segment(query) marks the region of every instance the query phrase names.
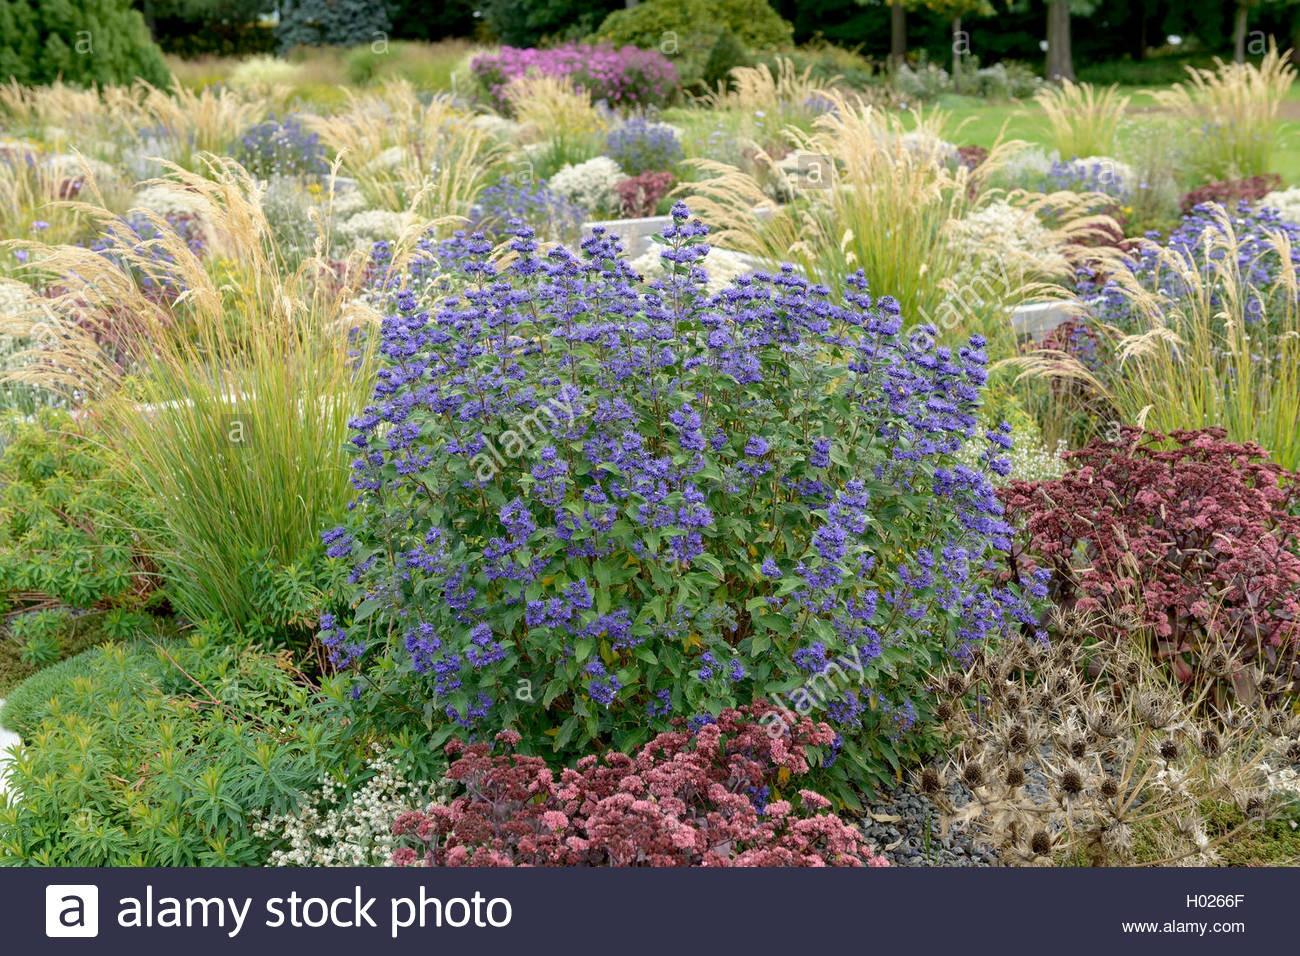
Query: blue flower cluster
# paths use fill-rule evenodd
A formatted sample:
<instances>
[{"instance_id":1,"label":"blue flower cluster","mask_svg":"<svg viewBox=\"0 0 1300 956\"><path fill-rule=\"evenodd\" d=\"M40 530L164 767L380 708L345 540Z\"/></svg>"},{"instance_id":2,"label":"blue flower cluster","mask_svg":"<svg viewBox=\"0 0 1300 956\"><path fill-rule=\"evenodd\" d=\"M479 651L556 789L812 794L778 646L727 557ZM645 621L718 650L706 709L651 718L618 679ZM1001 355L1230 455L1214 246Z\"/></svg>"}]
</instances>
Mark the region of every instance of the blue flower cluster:
<instances>
[{"instance_id":1,"label":"blue flower cluster","mask_svg":"<svg viewBox=\"0 0 1300 956\"><path fill-rule=\"evenodd\" d=\"M825 709L843 733L841 767L885 766L930 716L924 683L936 658L1037 624L1028 597L1002 573L1011 533L989 476L1006 472L1007 431L981 429L977 417L987 361L979 337L954 350L905 333L897 301L872 295L859 273L840 300L790 267L740 278L711 295L702 266L708 230L679 203L663 236L666 278L643 285L613 238L596 229L575 252L561 246L541 254L532 230L516 222L506 267L491 259L491 240L458 232L435 247L446 281L439 296L421 296L427 275L393 292L378 344L384 360L371 403L353 421L355 499L347 528L327 534L327 548L352 564L358 612L346 635L328 634L336 646L368 645L362 661L375 710L409 710L412 699L450 716L443 735L472 724L480 735L513 726L535 747L571 754L600 743L645 740L675 715L707 715L787 692L838 660L860 662L861 688ZM981 453L972 467L960 453L973 441Z\"/></svg>"},{"instance_id":2,"label":"blue flower cluster","mask_svg":"<svg viewBox=\"0 0 1300 956\"><path fill-rule=\"evenodd\" d=\"M273 175L316 177L325 175L329 170L324 147L316 133L306 129L299 118L291 115L282 120L271 118L252 126L241 135L235 145L234 157L254 176L268 178Z\"/></svg>"},{"instance_id":3,"label":"blue flower cluster","mask_svg":"<svg viewBox=\"0 0 1300 956\"><path fill-rule=\"evenodd\" d=\"M1126 202L1130 197L1130 184L1124 182L1115 165L1103 159L1091 160L1072 159L1068 161L1054 160L1046 174L1050 188L1082 193L1093 192L1109 196L1119 202Z\"/></svg>"},{"instance_id":4,"label":"blue flower cluster","mask_svg":"<svg viewBox=\"0 0 1300 956\"><path fill-rule=\"evenodd\" d=\"M471 227L494 239L506 238L512 233L512 221L520 221L548 236L563 240L576 239L585 216L583 210L551 190L544 181L521 182L505 179L484 188L480 193L470 215Z\"/></svg>"},{"instance_id":5,"label":"blue flower cluster","mask_svg":"<svg viewBox=\"0 0 1300 956\"><path fill-rule=\"evenodd\" d=\"M172 298L184 291L185 286L177 266L175 243L180 242L194 256L203 256L206 246L202 225L194 217L181 214L170 214L162 218L163 226L144 213L136 211L107 226L105 234L89 243L90 248L115 262L123 270L135 275L143 291L149 296ZM131 248L131 258L125 256L119 251L127 247Z\"/></svg>"},{"instance_id":6,"label":"blue flower cluster","mask_svg":"<svg viewBox=\"0 0 1300 956\"><path fill-rule=\"evenodd\" d=\"M634 117L613 130L607 135L605 153L629 176L636 176L646 172L670 171L683 157L683 149L673 128L665 124L650 122L640 117Z\"/></svg>"},{"instance_id":7,"label":"blue flower cluster","mask_svg":"<svg viewBox=\"0 0 1300 956\"><path fill-rule=\"evenodd\" d=\"M1283 249L1296 269L1300 269L1300 226L1282 219L1277 210L1241 202L1234 212L1209 203L1196 206L1166 238L1151 232L1147 237L1151 242L1136 249L1127 265L1144 287L1176 301L1193 293L1188 276L1199 274L1214 296L1222 293L1215 269L1231 244L1236 248L1235 272L1240 276L1246 321L1266 321L1269 315L1284 315L1288 312L1272 301L1275 296L1292 294L1277 280L1282 271ZM1133 314L1133 307L1114 280L1084 270L1079 277L1079 292L1093 301L1092 314L1100 320L1130 332L1143 330L1141 317ZM1171 268L1167 260L1171 252L1177 268ZM1276 241L1278 235L1286 239L1283 245Z\"/></svg>"}]
</instances>

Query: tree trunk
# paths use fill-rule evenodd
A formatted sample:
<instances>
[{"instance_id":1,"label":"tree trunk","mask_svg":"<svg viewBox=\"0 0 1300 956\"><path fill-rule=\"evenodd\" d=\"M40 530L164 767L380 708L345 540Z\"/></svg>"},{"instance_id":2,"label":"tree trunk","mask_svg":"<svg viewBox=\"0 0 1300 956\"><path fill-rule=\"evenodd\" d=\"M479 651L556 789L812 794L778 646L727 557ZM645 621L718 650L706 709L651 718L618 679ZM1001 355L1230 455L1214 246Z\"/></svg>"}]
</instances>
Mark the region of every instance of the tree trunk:
<instances>
[{"instance_id":1,"label":"tree trunk","mask_svg":"<svg viewBox=\"0 0 1300 956\"><path fill-rule=\"evenodd\" d=\"M890 60L896 68L905 61L907 43L906 38L906 11L902 0L891 0L891 19Z\"/></svg>"},{"instance_id":2,"label":"tree trunk","mask_svg":"<svg viewBox=\"0 0 1300 956\"><path fill-rule=\"evenodd\" d=\"M1129 55L1135 61L1145 61L1149 40L1149 30L1152 13L1148 0L1142 0L1133 4L1130 10L1130 19L1126 26L1129 42Z\"/></svg>"},{"instance_id":3,"label":"tree trunk","mask_svg":"<svg viewBox=\"0 0 1300 956\"><path fill-rule=\"evenodd\" d=\"M951 24L952 40L952 76L954 92L961 93L961 17L954 17Z\"/></svg>"},{"instance_id":4,"label":"tree trunk","mask_svg":"<svg viewBox=\"0 0 1300 956\"><path fill-rule=\"evenodd\" d=\"M1246 58L1246 51L1245 47L1248 22L1248 10L1246 4L1238 2L1235 12L1233 37L1234 41L1234 62L1239 63L1244 63Z\"/></svg>"},{"instance_id":5,"label":"tree trunk","mask_svg":"<svg viewBox=\"0 0 1300 956\"><path fill-rule=\"evenodd\" d=\"M1069 0L1049 0L1047 23L1047 44L1046 74L1049 80L1067 79L1073 81L1075 77L1072 63Z\"/></svg>"}]
</instances>

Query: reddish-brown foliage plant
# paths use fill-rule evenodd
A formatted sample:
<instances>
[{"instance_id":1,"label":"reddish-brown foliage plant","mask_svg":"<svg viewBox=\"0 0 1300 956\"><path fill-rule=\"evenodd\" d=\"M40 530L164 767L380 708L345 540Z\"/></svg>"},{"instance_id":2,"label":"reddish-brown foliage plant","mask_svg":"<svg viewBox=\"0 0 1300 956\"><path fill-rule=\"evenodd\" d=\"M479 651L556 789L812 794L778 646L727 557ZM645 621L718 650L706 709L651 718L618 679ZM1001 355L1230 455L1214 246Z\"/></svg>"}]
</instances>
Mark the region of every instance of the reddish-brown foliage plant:
<instances>
[{"instance_id":1,"label":"reddish-brown foliage plant","mask_svg":"<svg viewBox=\"0 0 1300 956\"><path fill-rule=\"evenodd\" d=\"M829 800L810 790L790 791L798 796L768 800L777 790L810 770L804 748L831 744L834 734L828 725L801 718L788 732L774 735L759 721L770 708L762 705L725 712L695 732L680 730L659 734L633 756L615 752L581 758L575 769L562 769L558 779L542 759L512 752L520 737L510 730L497 735L498 753L488 743L449 743L448 752L456 756L447 776L464 790L449 803L399 816L393 830L408 843L393 855L397 865L478 866L885 866L855 827L829 811Z\"/></svg>"},{"instance_id":2,"label":"reddish-brown foliage plant","mask_svg":"<svg viewBox=\"0 0 1300 956\"><path fill-rule=\"evenodd\" d=\"M1052 570L1052 598L1064 608L1097 615L1100 628L1116 639L1147 628L1155 637L1156 652L1184 682L1199 673L1232 678L1241 691L1242 663L1255 662L1290 681L1300 634L1300 496L1295 475L1270 462L1258 445L1227 442L1221 429L1175 431L1168 436L1123 426L1116 434L1068 455L1074 467L1058 480L1036 483L1013 482L1000 493L1012 517L1024 525L1025 539L1011 557L1020 574L1042 566ZM1212 658L1223 659L1225 647L1234 672L1224 674L1224 665L1205 667Z\"/></svg>"}]
</instances>

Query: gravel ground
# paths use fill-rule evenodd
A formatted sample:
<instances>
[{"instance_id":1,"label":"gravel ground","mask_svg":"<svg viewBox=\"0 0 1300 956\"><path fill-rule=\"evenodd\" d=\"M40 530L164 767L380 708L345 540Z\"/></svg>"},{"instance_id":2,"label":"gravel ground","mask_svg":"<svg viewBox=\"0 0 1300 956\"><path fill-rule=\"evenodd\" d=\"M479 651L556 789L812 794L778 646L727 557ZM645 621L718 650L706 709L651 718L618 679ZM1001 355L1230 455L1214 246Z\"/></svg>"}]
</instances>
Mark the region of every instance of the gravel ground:
<instances>
[{"instance_id":1,"label":"gravel ground","mask_svg":"<svg viewBox=\"0 0 1300 956\"><path fill-rule=\"evenodd\" d=\"M951 830L946 837L941 836L940 812L927 797L905 784L879 794L862 820L863 833L894 866L999 866L997 856L993 851L975 846L968 834ZM955 785L949 790L954 803L962 804L969 799L969 793L962 787Z\"/></svg>"},{"instance_id":2,"label":"gravel ground","mask_svg":"<svg viewBox=\"0 0 1300 956\"><path fill-rule=\"evenodd\" d=\"M975 845L968 832L952 830L945 837L941 836L940 821L941 814L928 797L918 792L908 783L883 792L872 802L861 822L863 832L876 848L895 866L1001 866L996 850ZM1047 800L1046 780L1036 768L1030 766L1025 791L1036 803ZM949 785L948 795L954 806L963 806L970 800L970 792L960 782Z\"/></svg>"}]
</instances>

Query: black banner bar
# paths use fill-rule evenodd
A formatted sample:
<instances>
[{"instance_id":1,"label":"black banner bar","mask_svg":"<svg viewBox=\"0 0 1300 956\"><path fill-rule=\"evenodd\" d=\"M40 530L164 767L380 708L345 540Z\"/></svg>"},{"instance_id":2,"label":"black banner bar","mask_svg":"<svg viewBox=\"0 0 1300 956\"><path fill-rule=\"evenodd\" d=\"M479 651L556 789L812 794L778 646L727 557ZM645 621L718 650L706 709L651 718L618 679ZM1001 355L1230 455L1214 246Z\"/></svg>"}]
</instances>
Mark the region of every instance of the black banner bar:
<instances>
[{"instance_id":1,"label":"black banner bar","mask_svg":"<svg viewBox=\"0 0 1300 956\"><path fill-rule=\"evenodd\" d=\"M685 953L867 953L887 947L929 955L955 946L954 953L1141 953L1230 951L1231 946L1275 946L1278 953L1295 950L1300 870L874 869L857 870L611 870L323 869L203 870L130 869L0 870L0 952L184 954L280 952L284 946L310 946L312 956L359 953L358 946L398 953L431 953L447 947L476 956L602 952L675 956Z\"/></svg>"}]
</instances>

